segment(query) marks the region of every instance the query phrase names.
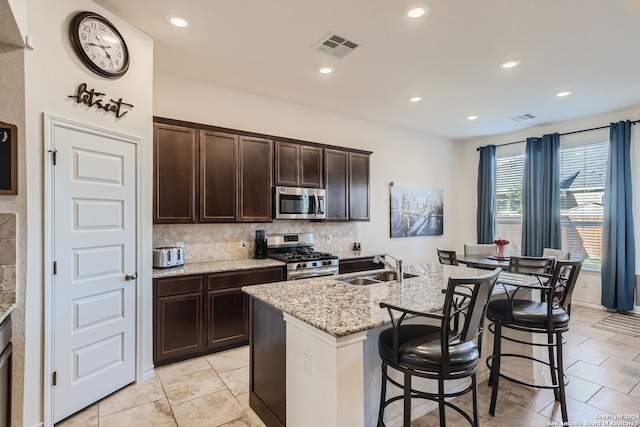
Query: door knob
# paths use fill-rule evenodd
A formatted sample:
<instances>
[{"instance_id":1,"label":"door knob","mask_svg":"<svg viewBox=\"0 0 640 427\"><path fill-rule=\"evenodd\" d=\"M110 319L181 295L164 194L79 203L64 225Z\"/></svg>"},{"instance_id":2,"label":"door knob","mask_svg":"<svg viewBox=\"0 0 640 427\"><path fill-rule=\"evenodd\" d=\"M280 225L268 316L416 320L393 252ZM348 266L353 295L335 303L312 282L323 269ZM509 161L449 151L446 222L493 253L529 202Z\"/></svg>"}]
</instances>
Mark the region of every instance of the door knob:
<instances>
[{"instance_id":1,"label":"door knob","mask_svg":"<svg viewBox=\"0 0 640 427\"><path fill-rule=\"evenodd\" d=\"M127 273L125 276L125 280L128 281L132 281L137 279L137 273Z\"/></svg>"}]
</instances>

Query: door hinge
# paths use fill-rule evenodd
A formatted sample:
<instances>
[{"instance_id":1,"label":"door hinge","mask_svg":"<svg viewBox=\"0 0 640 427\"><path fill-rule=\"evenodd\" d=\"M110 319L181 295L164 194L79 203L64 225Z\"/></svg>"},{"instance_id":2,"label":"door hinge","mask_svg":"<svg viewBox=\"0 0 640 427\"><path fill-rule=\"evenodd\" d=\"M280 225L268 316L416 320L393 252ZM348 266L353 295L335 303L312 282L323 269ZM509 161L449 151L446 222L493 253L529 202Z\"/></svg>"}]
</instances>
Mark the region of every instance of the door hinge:
<instances>
[{"instance_id":1,"label":"door hinge","mask_svg":"<svg viewBox=\"0 0 640 427\"><path fill-rule=\"evenodd\" d=\"M56 275L57 273L57 263L55 260L53 263L53 274Z\"/></svg>"},{"instance_id":2,"label":"door hinge","mask_svg":"<svg viewBox=\"0 0 640 427\"><path fill-rule=\"evenodd\" d=\"M52 383L55 387L57 384L57 371L54 371L52 375Z\"/></svg>"},{"instance_id":3,"label":"door hinge","mask_svg":"<svg viewBox=\"0 0 640 427\"><path fill-rule=\"evenodd\" d=\"M51 150L47 150L51 153L52 153L52 164L55 166L57 163L57 150L55 149Z\"/></svg>"}]
</instances>

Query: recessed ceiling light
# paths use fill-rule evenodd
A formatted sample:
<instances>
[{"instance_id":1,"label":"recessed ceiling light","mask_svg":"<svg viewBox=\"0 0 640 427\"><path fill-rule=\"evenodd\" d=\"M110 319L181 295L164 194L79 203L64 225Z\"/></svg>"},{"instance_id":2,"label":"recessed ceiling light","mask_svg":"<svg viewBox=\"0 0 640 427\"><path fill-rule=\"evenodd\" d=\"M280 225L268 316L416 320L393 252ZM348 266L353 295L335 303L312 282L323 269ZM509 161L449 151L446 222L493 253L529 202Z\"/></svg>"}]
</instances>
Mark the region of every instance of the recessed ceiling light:
<instances>
[{"instance_id":1,"label":"recessed ceiling light","mask_svg":"<svg viewBox=\"0 0 640 427\"><path fill-rule=\"evenodd\" d=\"M412 96L414 97L410 97L409 100L410 101L415 103L421 101L422 99L422 97L418 96Z\"/></svg>"},{"instance_id":2,"label":"recessed ceiling light","mask_svg":"<svg viewBox=\"0 0 640 427\"><path fill-rule=\"evenodd\" d=\"M169 22L173 25L180 28L184 28L188 26L190 24L189 23L185 18L177 16L172 16L169 18Z\"/></svg>"},{"instance_id":3,"label":"recessed ceiling light","mask_svg":"<svg viewBox=\"0 0 640 427\"><path fill-rule=\"evenodd\" d=\"M472 121L476 120L479 117L476 115L469 115L468 117L467 115L467 120Z\"/></svg>"},{"instance_id":4,"label":"recessed ceiling light","mask_svg":"<svg viewBox=\"0 0 640 427\"><path fill-rule=\"evenodd\" d=\"M318 71L323 74L331 74L333 71L334 73L334 68L330 67L320 67Z\"/></svg>"},{"instance_id":5,"label":"recessed ceiling light","mask_svg":"<svg viewBox=\"0 0 640 427\"><path fill-rule=\"evenodd\" d=\"M502 68L508 69L511 68L515 67L520 64L521 61L516 59L512 59L514 60L509 60L501 64Z\"/></svg>"},{"instance_id":6,"label":"recessed ceiling light","mask_svg":"<svg viewBox=\"0 0 640 427\"><path fill-rule=\"evenodd\" d=\"M409 7L407 11L407 15L409 18L416 19L421 17L427 14L429 10L429 7L425 5L414 5L410 7Z\"/></svg>"},{"instance_id":7,"label":"recessed ceiling light","mask_svg":"<svg viewBox=\"0 0 640 427\"><path fill-rule=\"evenodd\" d=\"M571 94L573 92L569 91L562 91L555 94L559 97L565 97Z\"/></svg>"}]
</instances>

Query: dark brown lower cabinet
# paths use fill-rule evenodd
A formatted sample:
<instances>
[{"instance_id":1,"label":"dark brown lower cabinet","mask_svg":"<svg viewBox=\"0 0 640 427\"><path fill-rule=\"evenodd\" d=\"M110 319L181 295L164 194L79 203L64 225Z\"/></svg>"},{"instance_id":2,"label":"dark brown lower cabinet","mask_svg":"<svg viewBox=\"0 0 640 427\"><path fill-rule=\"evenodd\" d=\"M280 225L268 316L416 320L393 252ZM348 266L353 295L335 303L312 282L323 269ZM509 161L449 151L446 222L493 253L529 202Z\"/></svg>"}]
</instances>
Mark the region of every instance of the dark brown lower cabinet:
<instances>
[{"instance_id":1,"label":"dark brown lower cabinet","mask_svg":"<svg viewBox=\"0 0 640 427\"><path fill-rule=\"evenodd\" d=\"M374 263L373 260L374 257L361 257L363 258L345 259L346 260L341 259L339 265L339 274L349 273L362 271L373 270L384 268L383 264Z\"/></svg>"},{"instance_id":2,"label":"dark brown lower cabinet","mask_svg":"<svg viewBox=\"0 0 640 427\"><path fill-rule=\"evenodd\" d=\"M248 344L249 340L249 321L248 296L241 290L242 286L280 281L284 281L284 267L265 268L167 278L154 279L154 362L157 366L221 350Z\"/></svg>"},{"instance_id":3,"label":"dark brown lower cabinet","mask_svg":"<svg viewBox=\"0 0 640 427\"><path fill-rule=\"evenodd\" d=\"M176 278L154 279L154 362L165 360L170 360L201 352L204 348L203 341L203 321L202 317L204 280L202 276L186 276Z\"/></svg>"},{"instance_id":4,"label":"dark brown lower cabinet","mask_svg":"<svg viewBox=\"0 0 640 427\"><path fill-rule=\"evenodd\" d=\"M250 406L268 427L282 427L286 425L286 327L282 311L254 298L250 298L251 323L250 332L250 393L249 398Z\"/></svg>"},{"instance_id":5,"label":"dark brown lower cabinet","mask_svg":"<svg viewBox=\"0 0 640 427\"><path fill-rule=\"evenodd\" d=\"M239 288L232 289L208 291L207 302L207 318L208 332L207 347L212 348L247 342L248 338L248 296Z\"/></svg>"}]
</instances>

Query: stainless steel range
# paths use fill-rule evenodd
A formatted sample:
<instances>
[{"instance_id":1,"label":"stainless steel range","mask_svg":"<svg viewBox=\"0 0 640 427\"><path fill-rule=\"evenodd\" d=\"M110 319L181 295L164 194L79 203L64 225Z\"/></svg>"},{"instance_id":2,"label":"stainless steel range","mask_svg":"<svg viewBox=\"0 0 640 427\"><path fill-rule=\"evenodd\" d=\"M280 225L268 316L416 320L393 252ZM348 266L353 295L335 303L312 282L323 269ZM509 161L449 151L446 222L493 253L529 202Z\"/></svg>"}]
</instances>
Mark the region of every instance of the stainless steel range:
<instances>
[{"instance_id":1,"label":"stainless steel range","mask_svg":"<svg viewBox=\"0 0 640 427\"><path fill-rule=\"evenodd\" d=\"M338 257L329 253L314 251L314 240L312 232L293 234L267 234L267 253L269 258L281 261L287 263L287 280L292 280L313 277L332 275L338 274L339 270L339 262Z\"/></svg>"}]
</instances>

